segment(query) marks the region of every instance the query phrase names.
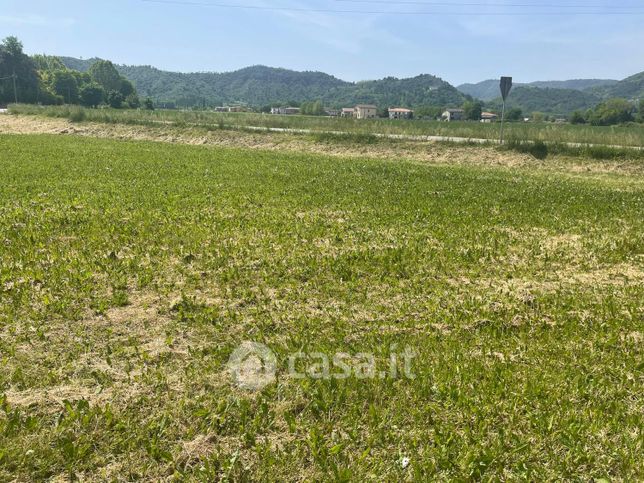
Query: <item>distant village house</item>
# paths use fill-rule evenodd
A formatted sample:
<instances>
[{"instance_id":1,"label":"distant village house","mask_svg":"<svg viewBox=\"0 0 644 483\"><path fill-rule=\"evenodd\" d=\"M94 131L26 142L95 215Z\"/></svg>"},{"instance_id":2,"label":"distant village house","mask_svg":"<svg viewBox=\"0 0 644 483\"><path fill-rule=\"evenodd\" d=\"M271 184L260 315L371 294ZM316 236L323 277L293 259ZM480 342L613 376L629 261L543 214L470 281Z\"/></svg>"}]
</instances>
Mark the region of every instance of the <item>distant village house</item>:
<instances>
[{"instance_id":1,"label":"distant village house","mask_svg":"<svg viewBox=\"0 0 644 483\"><path fill-rule=\"evenodd\" d=\"M496 122L498 119L498 115L494 113L488 112L482 112L481 115L481 122L485 123L489 123Z\"/></svg>"},{"instance_id":2,"label":"distant village house","mask_svg":"<svg viewBox=\"0 0 644 483\"><path fill-rule=\"evenodd\" d=\"M223 106L219 107L215 107L215 112L243 112L247 109L242 106Z\"/></svg>"},{"instance_id":3,"label":"distant village house","mask_svg":"<svg viewBox=\"0 0 644 483\"><path fill-rule=\"evenodd\" d=\"M442 115L442 119L447 122L464 120L465 116L464 110L462 109L447 109Z\"/></svg>"},{"instance_id":4,"label":"distant village house","mask_svg":"<svg viewBox=\"0 0 644 483\"><path fill-rule=\"evenodd\" d=\"M374 105L357 105L354 110L354 116L358 119L372 119L377 117L377 107Z\"/></svg>"},{"instance_id":5,"label":"distant village house","mask_svg":"<svg viewBox=\"0 0 644 483\"><path fill-rule=\"evenodd\" d=\"M354 117L355 109L353 108L343 108L341 111L340 116L344 118L350 118Z\"/></svg>"},{"instance_id":6,"label":"distant village house","mask_svg":"<svg viewBox=\"0 0 644 483\"><path fill-rule=\"evenodd\" d=\"M271 114L278 115L295 115L300 113L300 108L292 107L281 107L277 108L271 108Z\"/></svg>"},{"instance_id":7,"label":"distant village house","mask_svg":"<svg viewBox=\"0 0 644 483\"><path fill-rule=\"evenodd\" d=\"M389 119L411 119L413 116L413 111L409 109L403 108L389 108L388 112L389 116Z\"/></svg>"}]
</instances>

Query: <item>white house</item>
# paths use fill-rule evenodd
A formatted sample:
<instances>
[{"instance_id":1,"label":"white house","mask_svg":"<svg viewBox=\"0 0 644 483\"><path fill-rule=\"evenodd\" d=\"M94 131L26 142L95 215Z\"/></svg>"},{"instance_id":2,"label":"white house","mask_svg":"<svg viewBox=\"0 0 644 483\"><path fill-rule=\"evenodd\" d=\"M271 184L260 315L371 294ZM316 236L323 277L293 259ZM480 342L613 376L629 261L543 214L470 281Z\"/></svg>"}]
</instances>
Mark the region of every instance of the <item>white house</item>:
<instances>
[{"instance_id":1,"label":"white house","mask_svg":"<svg viewBox=\"0 0 644 483\"><path fill-rule=\"evenodd\" d=\"M355 109L353 108L343 108L341 111L340 116L344 118L349 118L354 117Z\"/></svg>"},{"instance_id":2,"label":"white house","mask_svg":"<svg viewBox=\"0 0 644 483\"><path fill-rule=\"evenodd\" d=\"M411 119L413 116L413 111L409 109L403 108L389 108L388 112L389 116L389 119Z\"/></svg>"},{"instance_id":3,"label":"white house","mask_svg":"<svg viewBox=\"0 0 644 483\"><path fill-rule=\"evenodd\" d=\"M354 110L354 116L358 119L371 119L377 117L377 107L374 105L357 105Z\"/></svg>"},{"instance_id":4,"label":"white house","mask_svg":"<svg viewBox=\"0 0 644 483\"><path fill-rule=\"evenodd\" d=\"M221 106L219 107L215 107L215 112L230 112L228 113L235 112L244 112L246 109L242 106Z\"/></svg>"},{"instance_id":5,"label":"white house","mask_svg":"<svg viewBox=\"0 0 644 483\"><path fill-rule=\"evenodd\" d=\"M454 121L458 121L463 120L465 116L464 114L464 110L462 109L447 109L442 115L442 119L447 122Z\"/></svg>"},{"instance_id":6,"label":"white house","mask_svg":"<svg viewBox=\"0 0 644 483\"><path fill-rule=\"evenodd\" d=\"M300 108L292 107L281 107L277 108L271 108L271 114L278 115L295 115L300 113Z\"/></svg>"},{"instance_id":7,"label":"white house","mask_svg":"<svg viewBox=\"0 0 644 483\"><path fill-rule=\"evenodd\" d=\"M497 121L498 117L498 115L494 113L488 112L482 112L481 115L481 122L486 123L491 123Z\"/></svg>"}]
</instances>

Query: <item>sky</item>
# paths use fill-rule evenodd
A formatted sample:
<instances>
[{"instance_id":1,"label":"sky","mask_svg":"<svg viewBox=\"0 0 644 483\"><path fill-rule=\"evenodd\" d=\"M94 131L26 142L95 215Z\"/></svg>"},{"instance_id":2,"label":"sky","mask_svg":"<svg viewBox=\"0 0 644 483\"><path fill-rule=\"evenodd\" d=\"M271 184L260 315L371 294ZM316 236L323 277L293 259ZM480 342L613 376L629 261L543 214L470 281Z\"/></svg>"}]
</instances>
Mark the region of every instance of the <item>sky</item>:
<instances>
[{"instance_id":1,"label":"sky","mask_svg":"<svg viewBox=\"0 0 644 483\"><path fill-rule=\"evenodd\" d=\"M120 64L151 65L161 69L181 72L230 71L256 64L300 70L322 71L348 81L376 79L388 76L403 78L425 73L436 75L455 85L510 75L518 82L580 78L606 78L621 79L644 70L644 1L518 0L135 0L69 0L64 2L0 0L0 38L15 34L23 43L26 52L87 58L100 57Z\"/></svg>"}]
</instances>

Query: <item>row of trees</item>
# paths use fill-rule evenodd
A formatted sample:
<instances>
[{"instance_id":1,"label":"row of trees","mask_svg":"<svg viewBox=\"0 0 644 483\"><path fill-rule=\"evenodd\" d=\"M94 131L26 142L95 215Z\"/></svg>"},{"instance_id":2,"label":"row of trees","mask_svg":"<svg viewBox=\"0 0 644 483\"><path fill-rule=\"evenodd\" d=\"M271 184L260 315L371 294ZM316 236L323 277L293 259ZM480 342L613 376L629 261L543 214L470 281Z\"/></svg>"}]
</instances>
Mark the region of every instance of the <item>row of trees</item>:
<instances>
[{"instance_id":1,"label":"row of trees","mask_svg":"<svg viewBox=\"0 0 644 483\"><path fill-rule=\"evenodd\" d=\"M0 103L20 102L50 105L61 104L79 104L89 107L105 105L115 108L127 107L138 108L141 104L134 85L120 74L110 61L99 61L93 64L88 72L84 73L67 68L57 57L38 55L31 57L24 53L22 43L15 37L7 37L0 45ZM152 107L151 101L146 100L146 107Z\"/></svg>"},{"instance_id":2,"label":"row of trees","mask_svg":"<svg viewBox=\"0 0 644 483\"><path fill-rule=\"evenodd\" d=\"M576 124L588 124L601 126L614 125L630 122L639 122L644 123L644 99L641 99L637 108L627 100L618 98L614 98L605 101L597 105L594 109L590 109L585 112L577 111L572 114L571 123Z\"/></svg>"},{"instance_id":3,"label":"row of trees","mask_svg":"<svg viewBox=\"0 0 644 483\"><path fill-rule=\"evenodd\" d=\"M466 120L479 121L482 116L484 105L481 101L474 100L464 102L462 107ZM523 110L517 107L512 107L507 110L505 114L505 119L509 121L518 121L522 119L523 115Z\"/></svg>"}]
</instances>

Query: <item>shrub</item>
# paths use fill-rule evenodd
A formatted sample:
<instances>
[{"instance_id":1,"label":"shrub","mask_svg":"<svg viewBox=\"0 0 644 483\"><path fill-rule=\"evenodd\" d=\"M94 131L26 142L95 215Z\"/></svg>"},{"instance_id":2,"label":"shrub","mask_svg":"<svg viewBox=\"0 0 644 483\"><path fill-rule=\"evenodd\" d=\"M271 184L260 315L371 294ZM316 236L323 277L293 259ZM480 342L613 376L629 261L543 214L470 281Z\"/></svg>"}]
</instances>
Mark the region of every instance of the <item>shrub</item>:
<instances>
[{"instance_id":1,"label":"shrub","mask_svg":"<svg viewBox=\"0 0 644 483\"><path fill-rule=\"evenodd\" d=\"M570 120L571 124L584 124L586 123L586 119L584 115L584 114L579 111L575 111L572 115Z\"/></svg>"},{"instance_id":2,"label":"shrub","mask_svg":"<svg viewBox=\"0 0 644 483\"><path fill-rule=\"evenodd\" d=\"M634 121L633 114L634 108L626 99L613 98L615 99L610 99L600 104L595 108L590 117L590 121L592 125L606 126Z\"/></svg>"},{"instance_id":3,"label":"shrub","mask_svg":"<svg viewBox=\"0 0 644 483\"><path fill-rule=\"evenodd\" d=\"M542 141L528 142L512 140L506 144L506 148L514 151L531 155L537 159L542 160L546 159L549 153L548 145L547 145Z\"/></svg>"},{"instance_id":4,"label":"shrub","mask_svg":"<svg viewBox=\"0 0 644 483\"><path fill-rule=\"evenodd\" d=\"M74 107L69 110L69 112L68 119L72 122L81 122L85 120L86 118L86 114L84 109L80 107Z\"/></svg>"}]
</instances>

